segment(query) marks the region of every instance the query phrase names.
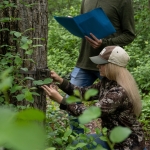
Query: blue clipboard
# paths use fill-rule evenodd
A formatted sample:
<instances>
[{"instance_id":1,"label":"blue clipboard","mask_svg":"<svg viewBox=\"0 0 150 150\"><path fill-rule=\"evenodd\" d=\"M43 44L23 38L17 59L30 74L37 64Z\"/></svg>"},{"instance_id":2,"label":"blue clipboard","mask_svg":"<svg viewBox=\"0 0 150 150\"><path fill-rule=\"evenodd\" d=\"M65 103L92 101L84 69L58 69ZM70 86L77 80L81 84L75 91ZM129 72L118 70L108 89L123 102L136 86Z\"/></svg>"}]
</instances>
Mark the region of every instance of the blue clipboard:
<instances>
[{"instance_id":1,"label":"blue clipboard","mask_svg":"<svg viewBox=\"0 0 150 150\"><path fill-rule=\"evenodd\" d=\"M91 37L90 34L91 33L92 33L99 39L105 38L106 37L116 32L115 28L114 27L107 16L104 12L102 8L97 8L89 12L73 17L72 18L68 17L60 17L54 16L54 17L59 24L60 24L72 34L81 38L84 38L85 35Z\"/></svg>"}]
</instances>

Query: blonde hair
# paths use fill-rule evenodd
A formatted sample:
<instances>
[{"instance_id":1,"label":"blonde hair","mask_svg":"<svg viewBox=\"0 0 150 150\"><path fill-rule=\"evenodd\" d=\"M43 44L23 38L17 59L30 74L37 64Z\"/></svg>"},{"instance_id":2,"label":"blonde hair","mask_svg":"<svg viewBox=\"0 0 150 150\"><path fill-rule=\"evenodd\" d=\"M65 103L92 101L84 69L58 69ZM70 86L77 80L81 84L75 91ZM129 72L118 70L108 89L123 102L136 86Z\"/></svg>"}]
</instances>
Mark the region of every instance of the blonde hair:
<instances>
[{"instance_id":1,"label":"blonde hair","mask_svg":"<svg viewBox=\"0 0 150 150\"><path fill-rule=\"evenodd\" d=\"M142 106L141 100L138 88L136 83L132 75L131 74L126 68L118 66L114 64L110 63L109 63L104 66L106 66L105 68L105 72L106 76L108 79L116 81L119 85L123 87L126 92L128 97L129 97L129 99L133 105L133 110L135 114L138 117L139 116L141 112Z\"/></svg>"}]
</instances>

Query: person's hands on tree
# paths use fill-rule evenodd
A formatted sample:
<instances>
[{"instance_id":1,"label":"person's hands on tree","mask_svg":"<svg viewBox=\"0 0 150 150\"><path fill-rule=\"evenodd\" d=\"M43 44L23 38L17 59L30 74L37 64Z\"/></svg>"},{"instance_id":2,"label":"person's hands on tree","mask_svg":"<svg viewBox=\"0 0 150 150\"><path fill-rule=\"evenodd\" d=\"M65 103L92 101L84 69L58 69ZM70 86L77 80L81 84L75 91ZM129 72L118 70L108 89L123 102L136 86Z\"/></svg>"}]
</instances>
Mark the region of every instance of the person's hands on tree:
<instances>
[{"instance_id":1,"label":"person's hands on tree","mask_svg":"<svg viewBox=\"0 0 150 150\"><path fill-rule=\"evenodd\" d=\"M61 84L63 82L63 78L61 78L58 74L53 71L50 72L50 77L52 78L54 82L57 82Z\"/></svg>"},{"instance_id":2,"label":"person's hands on tree","mask_svg":"<svg viewBox=\"0 0 150 150\"><path fill-rule=\"evenodd\" d=\"M56 89L53 88L52 85L48 86L46 85L42 85L44 86L41 86L49 97L53 100L57 102L57 103L61 103L61 102L63 98Z\"/></svg>"}]
</instances>

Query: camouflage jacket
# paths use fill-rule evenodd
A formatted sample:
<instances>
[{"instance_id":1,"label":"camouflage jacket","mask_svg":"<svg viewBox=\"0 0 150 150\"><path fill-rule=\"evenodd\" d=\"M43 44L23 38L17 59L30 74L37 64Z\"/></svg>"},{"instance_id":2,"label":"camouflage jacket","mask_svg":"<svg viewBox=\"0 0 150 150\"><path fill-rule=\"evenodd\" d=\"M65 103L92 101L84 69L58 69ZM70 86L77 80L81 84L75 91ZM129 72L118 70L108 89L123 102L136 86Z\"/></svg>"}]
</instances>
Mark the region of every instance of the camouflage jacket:
<instances>
[{"instance_id":1,"label":"camouflage jacket","mask_svg":"<svg viewBox=\"0 0 150 150\"><path fill-rule=\"evenodd\" d=\"M106 127L108 129L108 133L109 135L111 129L112 129L116 126L122 126L130 128L132 131L131 135L123 142L115 145L115 149L118 150L143 150L145 141L144 140L144 133L141 126L133 112L133 106L128 97L124 89L119 85L118 85L116 81L111 81L106 78L103 78L101 82L92 85L84 88L75 86L71 84L71 83L64 79L62 84L58 86L61 89L66 93L69 95L73 95L73 90L78 89L83 98L86 91L89 89L93 88L98 90L99 91L97 95L93 97L90 98L90 100L98 100L94 105L100 108L102 113L101 115L102 123L102 127ZM60 108L65 110L74 116L79 116L86 108L87 107L83 105L85 104L66 104L65 99L65 97L63 100ZM94 130L96 127L97 123L90 123L86 125L91 130L91 134L95 132Z\"/></svg>"}]
</instances>

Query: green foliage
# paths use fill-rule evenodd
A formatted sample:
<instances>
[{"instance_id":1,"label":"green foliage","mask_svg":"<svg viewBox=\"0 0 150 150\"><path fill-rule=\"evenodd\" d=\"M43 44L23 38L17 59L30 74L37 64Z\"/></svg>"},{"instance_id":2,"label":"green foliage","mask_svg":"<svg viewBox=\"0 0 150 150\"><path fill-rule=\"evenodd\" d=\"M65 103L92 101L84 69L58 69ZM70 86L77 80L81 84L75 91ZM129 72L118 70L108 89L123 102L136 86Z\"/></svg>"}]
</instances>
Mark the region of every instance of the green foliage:
<instances>
[{"instance_id":1,"label":"green foliage","mask_svg":"<svg viewBox=\"0 0 150 150\"><path fill-rule=\"evenodd\" d=\"M58 23L53 17L50 21L49 26L50 29L48 35L48 67L52 70L54 70L61 75L64 76L70 73L75 65L77 59L79 48L80 43L80 39L79 38L74 36L68 32L68 31L58 24ZM78 14L79 14L80 7L80 3L81 2L77 1L75 7L69 6L71 7L65 8L61 8L61 12L60 13L57 9L53 15L54 16L69 16L67 15L74 16Z\"/></svg>"},{"instance_id":2,"label":"green foliage","mask_svg":"<svg viewBox=\"0 0 150 150\"><path fill-rule=\"evenodd\" d=\"M64 149L67 150L74 150L80 147L86 150L87 150L86 144L87 145L93 144L98 146L97 147L96 149L100 148L98 149L104 150L104 148L99 145L96 144L95 139L91 137L87 137L86 134L87 133L89 132L89 129L84 126L83 124L86 124L101 116L101 112L100 108L93 106L91 106L84 111L78 118L79 122L80 122L79 126L84 129L85 134L79 134L79 135L73 132L72 131L69 126L69 120L65 118L64 117L65 112L60 112L59 108L58 110L54 112L52 107L50 104L48 115L49 113L48 123L51 127L47 130L50 135L48 139L49 143L51 141L50 145L53 147L57 147L59 149L61 145L62 150ZM97 128L96 131L97 134L103 133L103 137L102 135L100 138L108 143L111 149L112 150L113 150L114 146L115 143L119 143L123 141L130 135L131 131L130 129L124 127L118 126L111 130L110 136L108 137L107 129L105 128L101 129ZM95 96L97 93L97 91L93 89L86 92L86 96L83 96L89 99L91 96ZM69 104L72 103L73 103L77 96L81 98L78 91L76 90L73 92L77 95L75 96L70 96L69 100ZM60 121L62 125L62 121L64 124L64 119L66 120L64 125L60 127ZM78 141L77 144L73 145L73 141L75 140ZM55 136L55 140L49 140L54 138L53 137L53 136ZM59 120L60 119L63 114L63 119ZM84 99L82 99L82 103L84 103ZM67 113L65 117L67 117L68 119ZM60 133L60 129L61 127L61 131ZM59 128L56 127L59 126ZM62 146L63 144L63 148Z\"/></svg>"},{"instance_id":3,"label":"green foliage","mask_svg":"<svg viewBox=\"0 0 150 150\"><path fill-rule=\"evenodd\" d=\"M89 100L89 98L98 94L98 90L93 89L89 89L85 94L84 98L85 100Z\"/></svg>"},{"instance_id":4,"label":"green foliage","mask_svg":"<svg viewBox=\"0 0 150 150\"><path fill-rule=\"evenodd\" d=\"M140 117L140 119L139 119L143 126L143 128L145 132L145 139L148 140L150 139L150 94L146 95L143 97L143 106L142 113Z\"/></svg>"},{"instance_id":5,"label":"green foliage","mask_svg":"<svg viewBox=\"0 0 150 150\"><path fill-rule=\"evenodd\" d=\"M148 1L146 0L138 1L140 0L134 0L135 23L136 27L136 35L137 35L134 41L130 45L126 46L126 50L128 51L131 58L128 68L132 73L135 78L142 93L144 93L148 94L149 92L150 87L149 80L150 68L148 64L150 63L149 59L150 55L149 46L150 48L150 43L149 41L150 37L150 33L148 32L146 32L150 30L149 21L150 21L150 17L148 17L150 12L148 5Z\"/></svg>"},{"instance_id":6,"label":"green foliage","mask_svg":"<svg viewBox=\"0 0 150 150\"><path fill-rule=\"evenodd\" d=\"M128 139L128 137L131 133L132 132L129 128L117 126L116 128L115 126L114 130L113 128L110 134L110 140L114 143L119 143L123 142L127 137Z\"/></svg>"},{"instance_id":7,"label":"green foliage","mask_svg":"<svg viewBox=\"0 0 150 150\"><path fill-rule=\"evenodd\" d=\"M78 121L82 124L85 124L93 120L94 119L95 119L101 116L101 113L100 108L99 108L95 106L92 106L90 107L84 111L82 115L80 115L78 119L80 120Z\"/></svg>"},{"instance_id":8,"label":"green foliage","mask_svg":"<svg viewBox=\"0 0 150 150\"><path fill-rule=\"evenodd\" d=\"M29 70L26 68L22 68L23 63L28 62L35 63L30 57L33 53L34 47L38 47L43 45L33 45L33 40L35 39L30 39L26 36L23 35L28 31L33 30L33 28L28 29L22 33L21 33L17 31L10 31L10 30L6 28L4 29L8 31L9 36L12 37L12 42L16 43L17 44L13 46L7 45L1 45L0 48L6 47L6 53L2 55L1 53L0 56L0 72L1 70L0 79L0 83L1 81L0 88L0 96L1 94L0 100L0 104L9 104L11 99L16 99L14 100L20 101L25 100L31 103L35 102L34 101L34 95L39 96L39 95L36 91L36 86L39 85L48 84L52 82L52 79L48 78L43 81L41 80L37 81L34 79L30 77L26 77L24 78L19 72L20 70L27 71ZM21 58L20 54L17 52L16 47L17 47L21 50L22 50L25 55L29 56L29 59L25 59ZM33 82L33 86L35 87L27 87L29 86L25 83L29 83L29 81ZM3 31L5 30L0 30Z\"/></svg>"},{"instance_id":9,"label":"green foliage","mask_svg":"<svg viewBox=\"0 0 150 150\"><path fill-rule=\"evenodd\" d=\"M46 138L44 129L41 123L43 123L42 122L44 118L44 114L38 110L34 109L29 109L19 112L14 111L9 108L2 108L1 106L0 111L0 123L1 121L0 128L0 145L1 147L10 148L14 150L43 150L45 146L45 140ZM34 121L38 121L40 123L38 123ZM36 138L39 137L41 138Z\"/></svg>"},{"instance_id":10,"label":"green foliage","mask_svg":"<svg viewBox=\"0 0 150 150\"><path fill-rule=\"evenodd\" d=\"M59 110L58 106L59 105L52 101L50 101L48 107L47 105L46 122L47 140L47 148L50 147L52 147L58 150L60 149L65 150L66 150L67 145L69 145L69 143L73 143L72 142L75 138L73 134L72 136L72 131L69 126L68 114L66 112Z\"/></svg>"},{"instance_id":11,"label":"green foliage","mask_svg":"<svg viewBox=\"0 0 150 150\"><path fill-rule=\"evenodd\" d=\"M77 102L81 102L81 99L78 98L74 96L69 96L66 101L68 104L76 103Z\"/></svg>"},{"instance_id":12,"label":"green foliage","mask_svg":"<svg viewBox=\"0 0 150 150\"><path fill-rule=\"evenodd\" d=\"M108 138L107 132L107 128L104 127L102 130L103 136L100 137L100 139L107 142L111 150L114 150L114 144L116 143L120 143L124 141L131 133L132 132L129 128L120 126L117 126L111 130L109 137Z\"/></svg>"},{"instance_id":13,"label":"green foliage","mask_svg":"<svg viewBox=\"0 0 150 150\"><path fill-rule=\"evenodd\" d=\"M48 65L50 69L53 69L61 75L65 76L70 73L75 65L80 45L80 39L72 35L54 20L53 16L74 16L79 15L81 0L77 0L73 1L69 0L48 0L49 4L49 17L48 48ZM150 44L150 33L148 32L150 29L149 23L150 19L149 15L148 2L147 0L134 0L135 19L137 38L129 45L126 48L131 58L128 68L132 73L136 80L141 91L141 94L143 98L143 109L139 120L140 120L146 133L146 139L148 139L150 134L149 118L150 116L150 98L149 91L150 87L149 78L150 69L149 64L150 63L149 58L150 54L149 50ZM0 146L21 150L40 149L44 149L45 135L41 122L44 118L43 114L37 110L33 110L31 109L19 112L14 111L6 108L0 108L0 133L1 131L0 140ZM10 45L0 45L0 48L6 47L7 53L3 55L0 55L0 104L8 104L11 96L15 97L19 101L26 100L32 103L34 100L33 95L39 95L35 91L36 87L29 88L25 86L25 82L32 81L37 85L47 84L52 81L34 81L34 79L30 77L23 78L20 76L18 71L22 66L23 61L30 61L34 63L34 60L23 60L19 53L15 53L17 47ZM54 102L52 102L47 107L46 121L47 135L47 150L72 150L78 147L85 149L85 146L90 143L94 144L94 139L90 138L88 139L85 134L76 135L69 127L68 115L65 113L60 111ZM33 45L33 39L30 39L24 35L24 33L33 29L28 29L22 33L15 31L11 31L7 28L1 28L0 32L7 31L20 49L24 51L25 54L31 56L35 47L43 45ZM113 150L114 143L119 142L118 137L122 140L130 134L130 130L118 127L112 130L112 135L110 136L111 142L107 136L107 128L102 128L103 137L101 137L103 140L108 142ZM80 119L82 123L88 122L100 115L100 111L91 106L90 109L85 113L92 117L88 119L83 117L83 121ZM18 7L13 3L6 0L0 3L0 10ZM82 99L77 90L74 94L80 98L72 97L68 98L68 103L80 102ZM20 18L7 17L3 18L0 18L0 23L10 22L20 20ZM92 91L87 92L84 99L87 100L97 92L90 90ZM72 146L72 140L86 141L78 143L76 146ZM84 129L85 133L88 133L88 129L82 124L79 125ZM28 7L32 7L33 4L27 4L22 1L22 3ZM95 150L104 150L99 144ZM96 129L97 134L101 133L101 129ZM22 68L22 70L27 71L27 68ZM25 109L26 107L21 106L20 108ZM40 126L36 123L40 121ZM125 134L117 134L121 132Z\"/></svg>"}]
</instances>

